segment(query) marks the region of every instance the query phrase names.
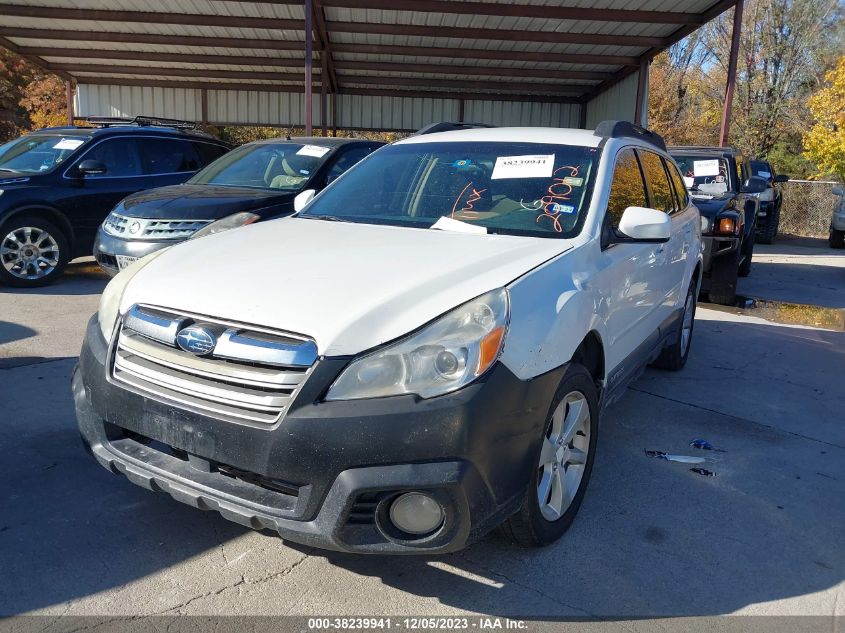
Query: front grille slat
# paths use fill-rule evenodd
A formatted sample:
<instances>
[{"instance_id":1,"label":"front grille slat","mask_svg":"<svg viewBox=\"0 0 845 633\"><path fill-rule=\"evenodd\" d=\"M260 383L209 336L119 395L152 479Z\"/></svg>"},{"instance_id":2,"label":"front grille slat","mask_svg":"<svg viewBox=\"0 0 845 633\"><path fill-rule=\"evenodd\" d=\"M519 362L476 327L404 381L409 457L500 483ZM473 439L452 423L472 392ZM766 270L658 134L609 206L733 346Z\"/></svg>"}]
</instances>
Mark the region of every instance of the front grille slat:
<instances>
[{"instance_id":1,"label":"front grille slat","mask_svg":"<svg viewBox=\"0 0 845 633\"><path fill-rule=\"evenodd\" d=\"M156 399L233 421L269 424L277 422L287 409L306 378L317 355L313 341L284 333L274 334L268 331L189 314L177 313L163 309L136 305L131 308L123 319L113 346L110 377L125 387ZM233 326L240 333L271 346L298 351L297 359L307 358L308 364L285 366L257 363L248 346L242 346L245 358L232 357L228 348L226 357L199 356L178 348L175 341L176 327L186 327L192 324L201 324L227 333ZM302 354L301 350L312 350L314 355Z\"/></svg>"}]
</instances>

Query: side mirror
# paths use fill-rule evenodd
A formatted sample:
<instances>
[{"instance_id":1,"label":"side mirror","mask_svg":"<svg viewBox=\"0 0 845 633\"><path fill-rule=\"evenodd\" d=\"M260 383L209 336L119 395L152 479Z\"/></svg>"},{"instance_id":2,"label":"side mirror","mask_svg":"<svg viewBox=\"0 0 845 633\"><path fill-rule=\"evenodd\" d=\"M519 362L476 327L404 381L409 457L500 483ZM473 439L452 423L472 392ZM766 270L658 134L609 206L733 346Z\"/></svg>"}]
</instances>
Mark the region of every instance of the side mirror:
<instances>
[{"instance_id":1,"label":"side mirror","mask_svg":"<svg viewBox=\"0 0 845 633\"><path fill-rule=\"evenodd\" d=\"M782 175L776 175L774 178L774 182L777 183L785 183L789 181L789 176L781 174Z\"/></svg>"},{"instance_id":2,"label":"side mirror","mask_svg":"<svg viewBox=\"0 0 845 633\"><path fill-rule=\"evenodd\" d=\"M651 243L669 241L671 233L671 222L669 216L664 212L649 208L632 206L625 209L618 226L618 232L624 235L620 241L646 242Z\"/></svg>"},{"instance_id":3,"label":"side mirror","mask_svg":"<svg viewBox=\"0 0 845 633\"><path fill-rule=\"evenodd\" d=\"M107 173L107 167L103 162L92 159L88 159L80 162L77 168L77 172L81 175L85 176L96 175L101 175Z\"/></svg>"},{"instance_id":4,"label":"side mirror","mask_svg":"<svg viewBox=\"0 0 845 633\"><path fill-rule=\"evenodd\" d=\"M305 208L306 205L313 199L317 192L313 189L308 189L301 192L295 197L294 202L294 208L295 212L298 212Z\"/></svg>"},{"instance_id":5,"label":"side mirror","mask_svg":"<svg viewBox=\"0 0 845 633\"><path fill-rule=\"evenodd\" d=\"M834 186L832 189L832 193L837 196L845 197L845 191L842 187L838 186Z\"/></svg>"},{"instance_id":6,"label":"side mirror","mask_svg":"<svg viewBox=\"0 0 845 633\"><path fill-rule=\"evenodd\" d=\"M755 177L750 177L741 188L741 193L756 194L765 192L768 187L767 181L761 178Z\"/></svg>"}]
</instances>

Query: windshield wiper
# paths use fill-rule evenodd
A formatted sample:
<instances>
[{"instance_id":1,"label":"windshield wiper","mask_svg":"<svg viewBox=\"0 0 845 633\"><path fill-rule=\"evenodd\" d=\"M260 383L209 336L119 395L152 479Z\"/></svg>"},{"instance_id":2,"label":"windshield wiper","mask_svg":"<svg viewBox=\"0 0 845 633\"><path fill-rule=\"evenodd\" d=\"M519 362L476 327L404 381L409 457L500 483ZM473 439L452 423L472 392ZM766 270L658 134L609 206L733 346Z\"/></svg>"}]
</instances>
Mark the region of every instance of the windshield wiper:
<instances>
[{"instance_id":1,"label":"windshield wiper","mask_svg":"<svg viewBox=\"0 0 845 633\"><path fill-rule=\"evenodd\" d=\"M351 220L346 219L331 215L320 215L304 214L297 217L308 219L312 219L328 221L337 222L351 222Z\"/></svg>"}]
</instances>

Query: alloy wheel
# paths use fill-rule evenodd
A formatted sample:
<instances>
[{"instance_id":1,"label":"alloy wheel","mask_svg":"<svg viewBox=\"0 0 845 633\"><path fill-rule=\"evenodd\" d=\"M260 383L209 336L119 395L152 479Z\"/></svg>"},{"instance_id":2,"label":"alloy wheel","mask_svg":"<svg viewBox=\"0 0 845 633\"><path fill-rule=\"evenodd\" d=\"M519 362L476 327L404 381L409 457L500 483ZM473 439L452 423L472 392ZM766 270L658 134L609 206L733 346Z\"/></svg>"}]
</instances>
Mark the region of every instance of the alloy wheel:
<instances>
[{"instance_id":1,"label":"alloy wheel","mask_svg":"<svg viewBox=\"0 0 845 633\"><path fill-rule=\"evenodd\" d=\"M575 498L583 477L588 456L590 443L590 426L591 416L589 404L584 394L579 391L572 391L564 397L553 412L551 427L543 441L538 468L537 498L542 515L547 521L555 521L562 517Z\"/></svg>"},{"instance_id":2,"label":"alloy wheel","mask_svg":"<svg viewBox=\"0 0 845 633\"><path fill-rule=\"evenodd\" d=\"M12 275L18 278L28 280L41 279L52 273L59 264L60 250L56 239L45 230L37 227L24 226L14 229L5 236L0 243L0 261L5 269Z\"/></svg>"}]
</instances>

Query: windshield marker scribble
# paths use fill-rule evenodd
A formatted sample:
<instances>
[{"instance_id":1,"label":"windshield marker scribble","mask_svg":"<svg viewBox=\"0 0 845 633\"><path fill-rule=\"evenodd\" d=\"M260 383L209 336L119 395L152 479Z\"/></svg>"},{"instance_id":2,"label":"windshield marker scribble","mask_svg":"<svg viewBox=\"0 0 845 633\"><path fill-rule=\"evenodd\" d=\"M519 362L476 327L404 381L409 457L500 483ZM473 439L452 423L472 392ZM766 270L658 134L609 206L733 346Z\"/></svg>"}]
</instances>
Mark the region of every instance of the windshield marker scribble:
<instances>
[{"instance_id":1,"label":"windshield marker scribble","mask_svg":"<svg viewBox=\"0 0 845 633\"><path fill-rule=\"evenodd\" d=\"M553 174L553 182L549 187L546 195L541 198L543 213L537 216L536 221L538 224L542 218L547 218L551 219L553 229L559 233L564 232L560 222L560 216L563 208L567 206L560 203L571 200L569 199L574 187L566 182L566 178L577 177L579 172L579 166L562 166L555 170ZM568 176L560 176L556 175L562 170L570 170ZM565 187L565 191L559 191L560 187Z\"/></svg>"},{"instance_id":2,"label":"windshield marker scribble","mask_svg":"<svg viewBox=\"0 0 845 633\"><path fill-rule=\"evenodd\" d=\"M473 204L481 199L481 195L486 189L477 190L473 187L473 183L469 182L460 193L454 202L452 212L450 217L455 220L457 215L469 219L478 219L478 211L473 209ZM473 188L465 204L460 210L457 210L458 204L466 192L469 188Z\"/></svg>"}]
</instances>

